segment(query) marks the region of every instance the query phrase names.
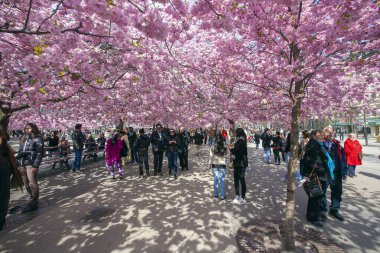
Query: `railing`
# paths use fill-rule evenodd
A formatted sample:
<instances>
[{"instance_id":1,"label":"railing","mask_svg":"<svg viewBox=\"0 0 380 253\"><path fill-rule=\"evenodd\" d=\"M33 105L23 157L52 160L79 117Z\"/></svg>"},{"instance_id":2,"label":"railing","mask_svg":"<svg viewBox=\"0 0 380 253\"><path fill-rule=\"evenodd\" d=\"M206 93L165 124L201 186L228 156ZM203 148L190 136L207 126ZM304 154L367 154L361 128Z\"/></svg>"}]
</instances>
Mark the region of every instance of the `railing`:
<instances>
[{"instance_id":1,"label":"railing","mask_svg":"<svg viewBox=\"0 0 380 253\"><path fill-rule=\"evenodd\" d=\"M53 168L54 167L56 163L62 163L67 162L75 157L74 151L72 148L73 144L68 144L70 145L59 146L45 147L44 150L44 155L40 166L46 166L50 164L53 164ZM93 146L84 145L86 146L83 148L82 157L82 161L85 161L86 158L94 158L95 161L99 158L104 158L105 156L105 145ZM19 152L16 152L16 156L17 154ZM100 156L97 154L101 154Z\"/></svg>"}]
</instances>

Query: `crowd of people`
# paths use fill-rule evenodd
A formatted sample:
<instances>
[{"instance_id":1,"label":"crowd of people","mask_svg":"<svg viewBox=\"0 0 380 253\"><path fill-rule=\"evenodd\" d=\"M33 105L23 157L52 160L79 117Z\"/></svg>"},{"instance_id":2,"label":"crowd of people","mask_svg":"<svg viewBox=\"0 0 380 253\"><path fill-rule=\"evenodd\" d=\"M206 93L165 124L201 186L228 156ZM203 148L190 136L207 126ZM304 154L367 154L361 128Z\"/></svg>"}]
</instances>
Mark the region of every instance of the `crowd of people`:
<instances>
[{"instance_id":1,"label":"crowd of people","mask_svg":"<svg viewBox=\"0 0 380 253\"><path fill-rule=\"evenodd\" d=\"M230 164L234 171L233 175L235 192L234 204L245 204L247 187L245 180L245 174L248 163L247 135L243 129L239 128L229 134L225 129L187 130L183 128L177 129L164 127L159 123L155 124L152 133L146 134L143 128L139 129L137 134L133 128L108 130L96 139L91 134L87 135L83 133L81 124L77 124L71 136L74 158L72 164L67 163L71 145L64 134L58 134L52 130L49 136L43 137L35 123L26 123L20 142L20 146L16 157L8 141L7 133L0 131L0 145L1 181L0 230L3 225L8 208L11 184L20 188L24 186L30 197L27 205L23 207L22 212L29 212L38 209L39 190L38 181L38 170L47 150L47 156L53 156L58 154L61 159L55 160L53 168L58 162L75 172L80 171L82 158L87 155L97 161L99 151L104 152L106 166L113 179L123 179L125 170L129 164L138 164L139 170L139 177L144 178L151 176L148 160L151 152L153 156L153 176L164 176L163 164L164 154L167 159L167 169L168 175L178 178L178 167L182 171L189 171L189 145L193 143L196 147L196 156L200 155L202 145L209 145L210 154L209 167L214 177L214 199L226 200L225 185L226 168ZM296 154L299 161L299 174L305 184L310 183L312 179L317 178L321 194L317 196L312 196L307 192L309 197L306 215L308 221L317 226L321 226L326 219L327 205L326 193L329 186L331 190L331 202L329 214L337 219L343 221L343 217L339 211L343 193L342 180L356 176L355 169L357 165L361 165L362 155L362 147L352 132L343 145L336 139L332 128L328 127L322 130L303 131ZM266 128L261 134L257 131L250 132L258 150L260 142L263 148L263 161L268 164L272 163L271 155L273 151L275 165L280 165L282 161L288 164L290 157L290 146L291 134L277 131L273 135L270 129ZM85 147L87 150L86 155L82 154Z\"/></svg>"},{"instance_id":2,"label":"crowd of people","mask_svg":"<svg viewBox=\"0 0 380 253\"><path fill-rule=\"evenodd\" d=\"M326 128L312 131L304 130L298 146L296 155L299 162L299 171L295 174L300 176L300 181L309 197L308 202L306 215L307 221L319 227L323 226L322 222L326 222L327 204L327 188L330 187L331 193L331 204L329 208L329 214L339 220L344 222L344 218L339 211L343 192L342 181L349 177L356 177L355 167L362 164L362 147L354 133L350 133L342 146L341 142L336 139L337 135L330 126ZM290 157L290 149L291 133L285 135L277 130L273 136L270 129L266 128L260 136L262 142L263 152L263 161L266 163L271 163L271 152L273 151L275 165L280 165L281 161L280 152L282 155L282 160L288 165ZM320 194L311 194L308 187L313 180L319 189Z\"/></svg>"}]
</instances>

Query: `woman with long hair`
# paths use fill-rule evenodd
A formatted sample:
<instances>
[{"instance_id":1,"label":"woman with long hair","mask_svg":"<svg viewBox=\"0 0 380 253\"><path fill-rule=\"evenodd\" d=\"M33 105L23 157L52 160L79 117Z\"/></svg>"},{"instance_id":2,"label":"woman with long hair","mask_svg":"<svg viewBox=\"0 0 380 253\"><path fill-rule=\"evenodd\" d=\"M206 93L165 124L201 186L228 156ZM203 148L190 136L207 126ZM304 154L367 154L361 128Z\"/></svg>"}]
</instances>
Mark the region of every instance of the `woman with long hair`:
<instances>
[{"instance_id":1,"label":"woman with long hair","mask_svg":"<svg viewBox=\"0 0 380 253\"><path fill-rule=\"evenodd\" d=\"M236 195L233 201L234 204L245 204L246 202L245 197L246 193L245 172L248 166L247 147L247 138L245 133L242 128L238 128L235 132L236 139L233 149L230 145L230 151L232 155L233 160L234 176L234 183L235 191ZM240 186L241 188L241 195L239 191Z\"/></svg>"},{"instance_id":2,"label":"woman with long hair","mask_svg":"<svg viewBox=\"0 0 380 253\"><path fill-rule=\"evenodd\" d=\"M2 229L5 223L5 219L8 211L9 202L10 198L10 190L11 186L18 187L22 190L23 183L21 175L17 167L17 164L13 150L8 143L6 134L0 127L0 230Z\"/></svg>"},{"instance_id":3,"label":"woman with long hair","mask_svg":"<svg viewBox=\"0 0 380 253\"><path fill-rule=\"evenodd\" d=\"M21 141L21 144L16 158L18 163L25 187L30 196L28 205L23 208L22 212L29 212L38 209L39 190L38 181L38 170L43 158L44 154L44 142L42 137L37 126L33 123L27 123L24 128L24 135Z\"/></svg>"},{"instance_id":4,"label":"woman with long hair","mask_svg":"<svg viewBox=\"0 0 380 253\"><path fill-rule=\"evenodd\" d=\"M219 185L220 193L220 200L224 200L226 199L225 192L225 183L226 167L226 163L225 158L227 154L227 148L225 145L222 134L220 133L216 135L216 141L214 145L210 148L210 159L209 164L211 169L212 169L214 177L214 199L218 199L219 195L218 188Z\"/></svg>"}]
</instances>

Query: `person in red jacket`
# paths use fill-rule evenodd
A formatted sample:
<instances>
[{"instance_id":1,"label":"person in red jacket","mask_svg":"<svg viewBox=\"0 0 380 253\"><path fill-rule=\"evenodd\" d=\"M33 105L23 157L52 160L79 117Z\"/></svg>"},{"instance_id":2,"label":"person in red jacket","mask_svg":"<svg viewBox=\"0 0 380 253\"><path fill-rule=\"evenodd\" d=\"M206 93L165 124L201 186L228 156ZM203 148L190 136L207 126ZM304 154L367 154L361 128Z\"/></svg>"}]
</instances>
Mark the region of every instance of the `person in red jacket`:
<instances>
[{"instance_id":1,"label":"person in red jacket","mask_svg":"<svg viewBox=\"0 0 380 253\"><path fill-rule=\"evenodd\" d=\"M221 134L222 132L222 137L224 141L226 141L228 133L227 132L223 127Z\"/></svg>"},{"instance_id":2,"label":"person in red jacket","mask_svg":"<svg viewBox=\"0 0 380 253\"><path fill-rule=\"evenodd\" d=\"M347 173L349 177L353 177L356 176L355 173L355 169L357 165L362 165L362 147L358 140L357 139L355 134L354 133L350 133L348 137L344 143L344 149L347 162L348 169Z\"/></svg>"}]
</instances>

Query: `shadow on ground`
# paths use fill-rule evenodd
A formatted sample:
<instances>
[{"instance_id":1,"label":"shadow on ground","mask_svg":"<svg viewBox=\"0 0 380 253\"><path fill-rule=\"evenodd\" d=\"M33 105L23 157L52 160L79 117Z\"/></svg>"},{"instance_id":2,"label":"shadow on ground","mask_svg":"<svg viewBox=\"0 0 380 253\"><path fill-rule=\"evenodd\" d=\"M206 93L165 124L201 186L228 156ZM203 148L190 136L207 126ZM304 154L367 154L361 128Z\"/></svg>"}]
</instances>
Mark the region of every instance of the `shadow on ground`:
<instances>
[{"instance_id":1,"label":"shadow on ground","mask_svg":"<svg viewBox=\"0 0 380 253\"><path fill-rule=\"evenodd\" d=\"M213 178L208 167L208 153L206 145L200 157L193 156L193 145L190 150L190 171L186 173L179 172L179 178L175 180L166 174L162 177L138 178L138 166L128 166L125 179L115 181L109 177L102 162L87 165L81 174L74 174L66 171L54 172L41 180L41 200L46 201L49 205L40 215L23 224L10 225L0 236L0 252L7 252L181 252L238 252L235 236L240 226L252 219L282 219L284 215L286 185L283 181L285 170L284 166L267 165L261 162L262 150L249 149L250 167L247 171L247 205L237 206L231 203L234 196L232 169L227 172L227 201L215 201L212 197ZM329 219L325 232L336 238L348 252L353 244L362 245L362 251L375 250L380 247L378 241L364 238L378 236L379 206L371 206L367 201L376 199L376 191L362 199L358 198L362 190L349 185L345 190L354 196L345 199L342 208L349 222L342 223ZM305 223L306 195L299 189L296 196L296 224Z\"/></svg>"}]
</instances>

